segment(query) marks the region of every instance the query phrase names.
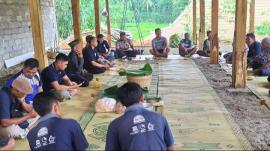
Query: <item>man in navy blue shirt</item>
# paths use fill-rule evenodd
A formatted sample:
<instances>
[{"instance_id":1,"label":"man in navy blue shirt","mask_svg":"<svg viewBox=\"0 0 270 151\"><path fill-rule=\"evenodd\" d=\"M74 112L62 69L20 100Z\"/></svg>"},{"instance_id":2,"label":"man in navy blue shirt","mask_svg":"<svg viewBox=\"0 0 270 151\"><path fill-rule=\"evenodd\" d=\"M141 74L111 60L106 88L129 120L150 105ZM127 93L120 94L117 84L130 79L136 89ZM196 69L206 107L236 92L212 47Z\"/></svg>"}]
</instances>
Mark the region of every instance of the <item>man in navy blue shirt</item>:
<instances>
[{"instance_id":1,"label":"man in navy blue shirt","mask_svg":"<svg viewBox=\"0 0 270 151\"><path fill-rule=\"evenodd\" d=\"M114 56L114 52L111 51L110 46L106 40L104 40L104 36L103 34L99 34L97 38L99 39L97 39L98 41L97 50L100 56L111 62L112 60L113 62L115 58Z\"/></svg>"},{"instance_id":2,"label":"man in navy blue shirt","mask_svg":"<svg viewBox=\"0 0 270 151\"><path fill-rule=\"evenodd\" d=\"M0 91L0 128L5 128L9 135L16 138L23 138L27 135L28 131L28 128L36 121L32 119L37 116L36 112L34 112L32 107L30 106L32 105L27 104L23 98L28 94L31 94L33 91L32 87L29 81L22 77L14 80L11 87L9 88L5 88Z\"/></svg>"},{"instance_id":3,"label":"man in navy blue shirt","mask_svg":"<svg viewBox=\"0 0 270 151\"><path fill-rule=\"evenodd\" d=\"M68 77L65 72L66 67L67 69L68 61L68 56L62 53L61 53L56 56L56 59L54 63L44 69L41 74L41 78L43 82L43 90L47 92L49 91L53 91L61 100L68 99L72 99L70 98L78 93L78 87L82 85L71 81Z\"/></svg>"},{"instance_id":4,"label":"man in navy blue shirt","mask_svg":"<svg viewBox=\"0 0 270 151\"><path fill-rule=\"evenodd\" d=\"M199 49L195 46L196 47L192 47L192 41L190 39L190 35L189 33L185 33L184 37L185 38L181 40L178 46L179 46L179 54L184 57L186 56L189 57L196 53L198 50Z\"/></svg>"},{"instance_id":5,"label":"man in navy blue shirt","mask_svg":"<svg viewBox=\"0 0 270 151\"><path fill-rule=\"evenodd\" d=\"M164 117L157 113L144 109L141 104L144 100L143 95L141 89L139 85L134 83L127 83L120 87L117 92L117 96L120 101L123 105L127 107L124 115L114 120L109 126L106 141L106 150L173 150L173 146L174 142L172 134L167 122L167 121Z\"/></svg>"},{"instance_id":6,"label":"man in navy blue shirt","mask_svg":"<svg viewBox=\"0 0 270 151\"><path fill-rule=\"evenodd\" d=\"M246 44L248 45L249 49L247 57L247 62L249 67L257 68L253 66L254 62L255 59L260 55L262 51L262 47L260 43L257 41L256 40L255 35L252 33L248 33L246 36Z\"/></svg>"},{"instance_id":7,"label":"man in navy blue shirt","mask_svg":"<svg viewBox=\"0 0 270 151\"><path fill-rule=\"evenodd\" d=\"M51 92L42 92L35 97L33 104L34 109L41 117L38 124L33 128L30 131L27 137L31 150L86 150L89 145L85 137L79 124L75 120L71 119L65 119L61 118L60 113L60 106L58 103L57 97Z\"/></svg>"},{"instance_id":8,"label":"man in navy blue shirt","mask_svg":"<svg viewBox=\"0 0 270 151\"><path fill-rule=\"evenodd\" d=\"M13 76L5 83L4 88L10 88L12 84L15 79L23 77L24 78L28 79L31 84L33 89L33 93L27 95L25 98L26 103L31 104L32 104L33 99L37 93L41 92L42 90L42 85L39 73L38 74L39 63L37 59L31 58L29 59L28 59L24 62L23 69L19 72Z\"/></svg>"},{"instance_id":9,"label":"man in navy blue shirt","mask_svg":"<svg viewBox=\"0 0 270 151\"><path fill-rule=\"evenodd\" d=\"M108 64L102 62L99 57L98 53L96 49L97 45L97 39L93 36L90 35L86 37L86 40L87 44L83 51L84 63L84 69L88 71L89 73L96 74L104 73L107 69L108 71L110 67Z\"/></svg>"}]
</instances>

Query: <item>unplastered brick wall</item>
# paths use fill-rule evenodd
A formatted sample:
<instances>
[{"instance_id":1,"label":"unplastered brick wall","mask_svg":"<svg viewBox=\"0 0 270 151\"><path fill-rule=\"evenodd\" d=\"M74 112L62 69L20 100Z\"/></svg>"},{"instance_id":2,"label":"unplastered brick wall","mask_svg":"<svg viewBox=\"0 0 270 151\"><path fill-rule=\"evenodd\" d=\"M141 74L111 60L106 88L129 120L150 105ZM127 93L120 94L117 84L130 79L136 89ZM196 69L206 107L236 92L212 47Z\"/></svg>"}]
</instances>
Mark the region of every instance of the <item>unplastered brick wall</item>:
<instances>
[{"instance_id":1,"label":"unplastered brick wall","mask_svg":"<svg viewBox=\"0 0 270 151\"><path fill-rule=\"evenodd\" d=\"M28 0L0 0L0 71L4 71L4 60L16 57L33 51L32 31L31 26L29 10L28 5ZM54 48L56 46L57 32L57 27L55 11L55 0L41 0L41 5L43 24L45 41L45 45L46 49Z\"/></svg>"}]
</instances>

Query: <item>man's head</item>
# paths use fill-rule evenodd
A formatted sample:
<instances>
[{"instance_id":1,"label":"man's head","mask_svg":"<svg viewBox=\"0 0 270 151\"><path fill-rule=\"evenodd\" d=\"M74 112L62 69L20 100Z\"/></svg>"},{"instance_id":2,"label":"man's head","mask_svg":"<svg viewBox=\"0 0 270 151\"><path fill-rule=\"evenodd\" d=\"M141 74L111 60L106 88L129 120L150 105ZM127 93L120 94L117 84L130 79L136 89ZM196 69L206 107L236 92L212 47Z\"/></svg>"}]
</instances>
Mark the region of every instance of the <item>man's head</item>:
<instances>
[{"instance_id":1,"label":"man's head","mask_svg":"<svg viewBox=\"0 0 270 151\"><path fill-rule=\"evenodd\" d=\"M97 37L99 42L102 43L104 40L104 35L103 34L99 34L98 37Z\"/></svg>"},{"instance_id":2,"label":"man's head","mask_svg":"<svg viewBox=\"0 0 270 151\"><path fill-rule=\"evenodd\" d=\"M56 69L62 71L63 71L67 68L68 62L68 56L62 53L61 53L57 55L56 58L55 62L54 63Z\"/></svg>"},{"instance_id":3,"label":"man's head","mask_svg":"<svg viewBox=\"0 0 270 151\"><path fill-rule=\"evenodd\" d=\"M138 84L134 83L126 83L117 90L117 97L122 104L127 107L128 107L135 104L139 103L143 103L144 100L143 95L141 88Z\"/></svg>"},{"instance_id":4,"label":"man's head","mask_svg":"<svg viewBox=\"0 0 270 151\"><path fill-rule=\"evenodd\" d=\"M39 67L39 63L37 59L31 58L29 59L27 59L24 63L22 73L23 71L24 76L30 79L32 79L37 73Z\"/></svg>"},{"instance_id":5,"label":"man's head","mask_svg":"<svg viewBox=\"0 0 270 151\"><path fill-rule=\"evenodd\" d=\"M248 33L246 36L246 44L250 45L254 43L256 40L255 35L252 33Z\"/></svg>"},{"instance_id":6,"label":"man's head","mask_svg":"<svg viewBox=\"0 0 270 151\"><path fill-rule=\"evenodd\" d=\"M185 33L184 36L184 37L186 40L190 40L190 34L189 33Z\"/></svg>"},{"instance_id":7,"label":"man's head","mask_svg":"<svg viewBox=\"0 0 270 151\"><path fill-rule=\"evenodd\" d=\"M161 37L161 29L160 28L156 28L155 31L156 38L157 37Z\"/></svg>"},{"instance_id":8,"label":"man's head","mask_svg":"<svg viewBox=\"0 0 270 151\"><path fill-rule=\"evenodd\" d=\"M126 40L126 33L124 32L120 32L120 39L122 40Z\"/></svg>"},{"instance_id":9,"label":"man's head","mask_svg":"<svg viewBox=\"0 0 270 151\"><path fill-rule=\"evenodd\" d=\"M61 116L60 115L60 105L58 104L58 100L56 96L51 92L42 92L38 94L37 94L34 99L33 103L33 107L34 109L41 117L46 115L49 114L53 114Z\"/></svg>"},{"instance_id":10,"label":"man's head","mask_svg":"<svg viewBox=\"0 0 270 151\"><path fill-rule=\"evenodd\" d=\"M93 47L97 47L97 41L96 37L95 37L91 35L90 35L86 37L86 41L88 44L89 45Z\"/></svg>"},{"instance_id":11,"label":"man's head","mask_svg":"<svg viewBox=\"0 0 270 151\"><path fill-rule=\"evenodd\" d=\"M18 78L13 81L11 88L11 92L14 97L19 99L23 98L28 94L29 94L33 93L33 89L31 85L31 84L28 79L21 77L22 78Z\"/></svg>"},{"instance_id":12,"label":"man's head","mask_svg":"<svg viewBox=\"0 0 270 151\"><path fill-rule=\"evenodd\" d=\"M262 44L262 48L265 49L270 49L270 38L264 38L261 43Z\"/></svg>"},{"instance_id":13,"label":"man's head","mask_svg":"<svg viewBox=\"0 0 270 151\"><path fill-rule=\"evenodd\" d=\"M72 51L78 52L82 51L82 47L80 43L82 42L78 39L77 39L73 40L73 41L69 43L69 47L70 46Z\"/></svg>"},{"instance_id":14,"label":"man's head","mask_svg":"<svg viewBox=\"0 0 270 151\"><path fill-rule=\"evenodd\" d=\"M210 40L211 36L211 30L208 30L207 32L207 36Z\"/></svg>"}]
</instances>

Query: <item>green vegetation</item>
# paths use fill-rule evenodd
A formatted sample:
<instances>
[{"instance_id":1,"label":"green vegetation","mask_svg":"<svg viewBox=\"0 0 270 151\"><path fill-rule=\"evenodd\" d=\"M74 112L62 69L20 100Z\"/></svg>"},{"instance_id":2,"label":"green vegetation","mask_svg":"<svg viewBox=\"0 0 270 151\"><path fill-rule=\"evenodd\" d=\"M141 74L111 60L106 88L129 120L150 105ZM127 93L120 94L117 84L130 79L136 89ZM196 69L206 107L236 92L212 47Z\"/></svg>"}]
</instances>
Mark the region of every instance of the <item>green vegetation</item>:
<instances>
[{"instance_id":1,"label":"green vegetation","mask_svg":"<svg viewBox=\"0 0 270 151\"><path fill-rule=\"evenodd\" d=\"M259 35L266 35L270 34L270 22L266 22L264 23L255 27L257 28L255 29L256 31L255 32Z\"/></svg>"},{"instance_id":2,"label":"green vegetation","mask_svg":"<svg viewBox=\"0 0 270 151\"><path fill-rule=\"evenodd\" d=\"M169 46L172 48L178 48L178 44L180 39L180 36L177 34L175 34L171 36L169 40Z\"/></svg>"},{"instance_id":3,"label":"green vegetation","mask_svg":"<svg viewBox=\"0 0 270 151\"><path fill-rule=\"evenodd\" d=\"M124 7L125 1L128 1L126 15L124 22L125 22L125 26L124 30L130 31L133 35L134 40L135 39L139 38L137 30L134 12L137 12L137 19L140 23L140 27L144 37L148 35L157 27L163 28L167 26L175 20L191 1L192 0L115 0L110 0L110 11L112 28L120 29L123 21ZM56 11L59 36L62 40L66 38L73 32L72 27L72 19L71 4L70 0L56 0ZM94 30L94 13L93 0L80 0L81 14L82 31L90 30ZM100 14L105 6L105 0L100 0ZM105 28L106 22L106 17L101 16L101 23ZM135 10L134 10L131 3L133 1Z\"/></svg>"}]
</instances>

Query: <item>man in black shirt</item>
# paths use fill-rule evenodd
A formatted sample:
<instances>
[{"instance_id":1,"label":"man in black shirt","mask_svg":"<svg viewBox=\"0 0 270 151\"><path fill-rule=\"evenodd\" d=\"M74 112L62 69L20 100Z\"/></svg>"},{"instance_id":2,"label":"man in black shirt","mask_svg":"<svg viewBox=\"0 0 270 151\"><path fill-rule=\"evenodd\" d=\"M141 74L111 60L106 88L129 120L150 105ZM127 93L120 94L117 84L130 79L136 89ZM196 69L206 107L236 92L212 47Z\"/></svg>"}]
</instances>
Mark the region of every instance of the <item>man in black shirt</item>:
<instances>
[{"instance_id":1,"label":"man in black shirt","mask_svg":"<svg viewBox=\"0 0 270 151\"><path fill-rule=\"evenodd\" d=\"M82 83L81 87L87 87L89 84L89 80L90 82L93 78L93 74L84 72L83 68L84 62L82 51L81 41L77 39L69 43L70 48L71 46L71 51L68 56L69 62L68 60L68 65L66 69L66 72L71 81L73 81L77 83L77 84L81 84Z\"/></svg>"},{"instance_id":2,"label":"man in black shirt","mask_svg":"<svg viewBox=\"0 0 270 151\"><path fill-rule=\"evenodd\" d=\"M115 59L114 54L115 53L111 51L110 46L106 40L104 40L104 36L103 34L99 34L98 37L97 41L98 40L97 50L100 56L101 57L102 57L107 60L111 62L112 61Z\"/></svg>"}]
</instances>

